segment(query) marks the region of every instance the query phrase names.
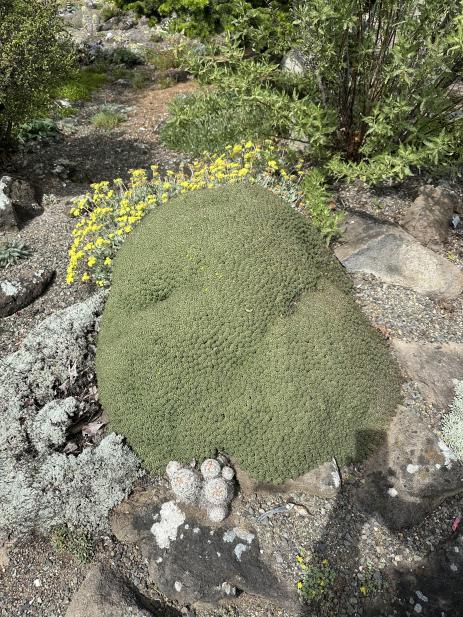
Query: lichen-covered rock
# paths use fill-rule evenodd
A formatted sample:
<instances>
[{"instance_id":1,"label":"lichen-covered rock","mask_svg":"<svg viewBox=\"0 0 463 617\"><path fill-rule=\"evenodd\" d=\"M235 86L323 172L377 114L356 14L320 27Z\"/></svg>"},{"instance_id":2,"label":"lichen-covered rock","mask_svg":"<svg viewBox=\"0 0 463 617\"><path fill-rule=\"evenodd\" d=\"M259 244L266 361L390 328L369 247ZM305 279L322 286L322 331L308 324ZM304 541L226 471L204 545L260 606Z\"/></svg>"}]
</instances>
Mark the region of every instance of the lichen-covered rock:
<instances>
[{"instance_id":1,"label":"lichen-covered rock","mask_svg":"<svg viewBox=\"0 0 463 617\"><path fill-rule=\"evenodd\" d=\"M272 193L260 187L243 183L189 194L172 200L168 205L149 214L124 243L115 260L113 281L98 340L97 365L100 399L109 416L113 429L125 436L150 470L161 471L171 459L186 461L211 457L217 450L226 452L255 479L276 482L295 477L335 457L341 465L365 455L373 444L359 442L359 437L371 434L368 430L387 426L400 398L400 375L382 337L371 327L354 300L349 279L309 220Z\"/></svg>"},{"instance_id":2,"label":"lichen-covered rock","mask_svg":"<svg viewBox=\"0 0 463 617\"><path fill-rule=\"evenodd\" d=\"M53 400L42 408L37 414L32 423L31 429L29 431L30 438L37 451L40 452L56 448L65 444L67 430L71 423L72 419L78 408L78 403L74 397L69 397L63 400Z\"/></svg>"},{"instance_id":3,"label":"lichen-covered rock","mask_svg":"<svg viewBox=\"0 0 463 617\"><path fill-rule=\"evenodd\" d=\"M145 497L139 492L112 511L111 529L120 542L136 544L147 563L150 578L164 595L182 605L198 602L214 603L242 591L269 599L276 604L289 609L288 614L299 614L300 610L294 584L281 570L277 576L271 556L261 551L257 530L242 527L241 524L212 526L197 518L187 509L170 501L162 502L150 492Z\"/></svg>"},{"instance_id":4,"label":"lichen-covered rock","mask_svg":"<svg viewBox=\"0 0 463 617\"><path fill-rule=\"evenodd\" d=\"M33 530L47 531L56 526L65 524L92 532L106 528L106 519L112 508L127 496L140 472L138 459L123 442L123 437L110 434L95 448L87 448L77 456L54 452L35 460L24 453L21 461L16 461L4 451L0 452L0 498L2 506L0 510L0 532L11 531L23 533Z\"/></svg>"},{"instance_id":5,"label":"lichen-covered rock","mask_svg":"<svg viewBox=\"0 0 463 617\"><path fill-rule=\"evenodd\" d=\"M0 535L12 533L18 535L33 530L46 531L57 525L65 524L86 529L91 532L105 528L108 512L129 493L135 480L140 474L139 461L120 436L113 434L108 436L96 447L85 448L78 456L64 454L61 450L66 438L66 432L78 408L75 398L59 399L60 387L69 377L69 368L74 366L77 371L84 370L90 362L87 337L93 332L104 301L104 296L99 295L52 315L30 333L18 351L0 360Z\"/></svg>"}]
</instances>

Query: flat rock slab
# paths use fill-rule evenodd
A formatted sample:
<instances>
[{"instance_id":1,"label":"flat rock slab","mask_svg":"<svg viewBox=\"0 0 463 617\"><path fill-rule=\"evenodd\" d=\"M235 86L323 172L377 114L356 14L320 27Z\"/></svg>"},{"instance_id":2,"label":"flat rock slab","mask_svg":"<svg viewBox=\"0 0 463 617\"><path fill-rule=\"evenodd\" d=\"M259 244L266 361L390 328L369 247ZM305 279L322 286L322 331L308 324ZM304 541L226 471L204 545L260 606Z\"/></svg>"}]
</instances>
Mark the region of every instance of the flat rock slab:
<instances>
[{"instance_id":1,"label":"flat rock slab","mask_svg":"<svg viewBox=\"0 0 463 617\"><path fill-rule=\"evenodd\" d=\"M158 588L165 596L182 604L193 604L197 602L215 603L242 591L269 599L283 607L294 607L297 603L296 593L280 581L270 567L263 561L257 536L253 529L229 525L211 526L200 520L194 512L183 505L170 501L160 502L148 492L136 495L116 508L111 519L111 527L114 534L121 542L133 542L137 544L148 563L150 577Z\"/></svg>"},{"instance_id":2,"label":"flat rock slab","mask_svg":"<svg viewBox=\"0 0 463 617\"><path fill-rule=\"evenodd\" d=\"M5 278L0 281L0 318L9 316L32 303L36 299L41 296L54 277L55 271L50 269L32 270L28 269L11 278Z\"/></svg>"},{"instance_id":3,"label":"flat rock slab","mask_svg":"<svg viewBox=\"0 0 463 617\"><path fill-rule=\"evenodd\" d=\"M394 338L391 343L400 365L412 381L416 382L419 390L425 400L429 403L434 405L441 410L446 410L454 398L454 385L453 380L463 380L463 343L447 343L407 342Z\"/></svg>"},{"instance_id":4,"label":"flat rock slab","mask_svg":"<svg viewBox=\"0 0 463 617\"><path fill-rule=\"evenodd\" d=\"M149 603L127 579L111 569L99 564L92 566L81 586L74 596L66 612L66 617L153 617L153 615L163 616L167 614L150 607L148 609ZM180 614L172 611L169 615Z\"/></svg>"},{"instance_id":5,"label":"flat rock slab","mask_svg":"<svg viewBox=\"0 0 463 617\"><path fill-rule=\"evenodd\" d=\"M392 423L382 446L375 455L368 460L366 467L366 479L364 487L358 495L364 510L373 514L378 514L389 528L395 530L419 524L444 498L463 492L463 466L438 437L413 410L400 406L398 412Z\"/></svg>"},{"instance_id":6,"label":"flat rock slab","mask_svg":"<svg viewBox=\"0 0 463 617\"><path fill-rule=\"evenodd\" d=\"M453 299L463 291L463 273L458 267L419 243L409 234L395 225L382 222L375 218L351 213L347 216L342 242L335 248L335 254L348 271L372 274L384 282L399 285L435 299Z\"/></svg>"}]
</instances>

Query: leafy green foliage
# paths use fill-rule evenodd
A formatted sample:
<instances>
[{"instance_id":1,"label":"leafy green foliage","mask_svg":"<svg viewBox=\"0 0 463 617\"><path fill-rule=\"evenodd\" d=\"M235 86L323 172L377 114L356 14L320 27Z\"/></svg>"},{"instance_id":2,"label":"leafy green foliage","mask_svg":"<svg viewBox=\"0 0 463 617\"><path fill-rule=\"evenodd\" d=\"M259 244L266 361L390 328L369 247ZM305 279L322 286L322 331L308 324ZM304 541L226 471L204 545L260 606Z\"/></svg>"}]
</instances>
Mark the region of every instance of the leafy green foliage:
<instances>
[{"instance_id":1,"label":"leafy green foliage","mask_svg":"<svg viewBox=\"0 0 463 617\"><path fill-rule=\"evenodd\" d=\"M206 88L206 93L197 93L199 110L211 125L221 120L222 109L231 106L237 120L230 128L238 133L227 137L227 141L236 141L240 130L247 130L246 119L260 110L263 116L262 136L268 136L268 118L274 134L305 145L306 156L333 178L361 179L372 184L391 179L401 180L421 169L439 170L462 164L463 118L460 98L455 94L453 85L463 66L463 14L460 0L451 0L443 6L438 0L387 0L366 3L362 0L305 0L295 4L294 15L295 20L290 39L285 32L259 54L249 54L242 46L247 36L246 21L234 20L244 30L235 32L219 50L212 48L204 55L192 54L185 59L189 69ZM281 51L290 47L297 49L306 67L302 74L291 74L280 66ZM168 134L169 143L184 142L184 110L173 105ZM262 36L265 41L265 29L261 29Z\"/></svg>"},{"instance_id":2,"label":"leafy green foliage","mask_svg":"<svg viewBox=\"0 0 463 617\"><path fill-rule=\"evenodd\" d=\"M31 256L32 252L26 244L18 240L17 240L0 243L0 268L4 268L10 265L14 265L19 261L27 258Z\"/></svg>"},{"instance_id":3,"label":"leafy green foliage","mask_svg":"<svg viewBox=\"0 0 463 617\"><path fill-rule=\"evenodd\" d=\"M170 105L170 115L161 130L161 138L170 148L191 153L197 157L204 152L222 152L227 144L233 143L238 134L240 140L260 138L270 135L273 131L272 124L273 114L265 114L266 110L257 105L250 104L246 106L241 105L241 99L231 92L223 96L205 91L200 93L181 96L174 99Z\"/></svg>"},{"instance_id":4,"label":"leafy green foliage","mask_svg":"<svg viewBox=\"0 0 463 617\"><path fill-rule=\"evenodd\" d=\"M36 119L24 124L20 126L16 132L16 136L19 141L25 143L33 141L50 141L55 139L59 136L59 131L56 122L50 118L44 118L42 119Z\"/></svg>"},{"instance_id":5,"label":"leafy green foliage","mask_svg":"<svg viewBox=\"0 0 463 617\"><path fill-rule=\"evenodd\" d=\"M368 429L386 426L400 399L399 372L382 338L370 325L353 298L349 280L308 219L272 193L256 185L239 183L215 189L200 190L172 199L168 206L152 211L128 237L114 260L113 281L98 340L97 369L101 401L111 420L112 429L125 435L148 469L158 472L172 459L184 461L209 457L218 449L229 453L256 480L280 482L305 472L335 455L340 464L357 459L374 444L367 442Z\"/></svg>"},{"instance_id":6,"label":"leafy green foliage","mask_svg":"<svg viewBox=\"0 0 463 617\"><path fill-rule=\"evenodd\" d=\"M106 72L102 72L98 67L84 67L77 72L72 78L59 86L55 93L56 97L69 100L73 102L78 101L89 100L93 92L107 83L108 77Z\"/></svg>"},{"instance_id":7,"label":"leafy green foliage","mask_svg":"<svg viewBox=\"0 0 463 617\"><path fill-rule=\"evenodd\" d=\"M145 59L146 63L152 66L159 71L165 71L172 68L178 68L180 64L180 48L157 49L149 48L145 50Z\"/></svg>"},{"instance_id":8,"label":"leafy green foliage","mask_svg":"<svg viewBox=\"0 0 463 617\"><path fill-rule=\"evenodd\" d=\"M143 63L142 59L139 55L128 48L124 47L117 47L111 51L110 60L112 63L117 65L122 64L129 68L133 68L133 67Z\"/></svg>"},{"instance_id":9,"label":"leafy green foliage","mask_svg":"<svg viewBox=\"0 0 463 617\"><path fill-rule=\"evenodd\" d=\"M0 9L0 142L8 141L14 128L45 112L51 104L56 86L69 76L73 70L75 57L70 37L65 33L62 22L57 13L57 3L53 0L1 0Z\"/></svg>"},{"instance_id":10,"label":"leafy green foliage","mask_svg":"<svg viewBox=\"0 0 463 617\"><path fill-rule=\"evenodd\" d=\"M340 235L340 226L344 218L344 213L335 212L329 207L330 199L330 195L326 187L324 174L319 169L315 168L308 171L304 176L302 183L302 187L304 195L304 201L305 207L310 213L311 219L313 224L325 239L329 246L332 240Z\"/></svg>"},{"instance_id":11,"label":"leafy green foliage","mask_svg":"<svg viewBox=\"0 0 463 617\"><path fill-rule=\"evenodd\" d=\"M277 136L289 137L296 130L311 137L305 139L308 152L317 157L328 148L332 131L329 114L309 96L297 96L297 85L293 77L281 71L277 65L266 59L259 61L248 57L239 42L228 39L227 43L218 49L211 48L211 53L199 54L193 52L184 54L184 64L206 88L188 99L174 101L169 109L171 113L162 133L163 137L170 146L197 153L205 149L213 151L221 150L229 143L248 138L265 138ZM217 61L217 52L222 53L222 61ZM203 147L207 140L211 140L209 147Z\"/></svg>"},{"instance_id":12,"label":"leafy green foliage","mask_svg":"<svg viewBox=\"0 0 463 617\"><path fill-rule=\"evenodd\" d=\"M208 38L213 33L236 29L242 30L245 23L246 29L249 33L259 34L259 38L255 37L255 44L263 43L262 32L265 31L265 44L289 26L289 2L285 0L274 0L270 2L263 0L226 0L219 2L212 0L114 0L117 7L136 11L140 15L151 17L154 23L164 17L176 16L172 18L170 27L172 31L183 32L189 36ZM237 20L242 20L241 26L237 26Z\"/></svg>"},{"instance_id":13,"label":"leafy green foliage","mask_svg":"<svg viewBox=\"0 0 463 617\"><path fill-rule=\"evenodd\" d=\"M319 100L337 113L337 146L349 162L368 161L369 166L390 167L394 176L403 177L411 173L411 168L436 164L453 153L461 137L462 119L451 112L459 109L459 102L453 98L451 86L460 73L463 39L460 34L462 9L460 0L452 0L444 5L436 0L424 2L417 0L386 0L366 3L360 0L344 0L334 3L329 0L309 0L298 3L296 10L300 35L299 48L309 58L311 85ZM369 176L364 164L360 173Z\"/></svg>"}]
</instances>

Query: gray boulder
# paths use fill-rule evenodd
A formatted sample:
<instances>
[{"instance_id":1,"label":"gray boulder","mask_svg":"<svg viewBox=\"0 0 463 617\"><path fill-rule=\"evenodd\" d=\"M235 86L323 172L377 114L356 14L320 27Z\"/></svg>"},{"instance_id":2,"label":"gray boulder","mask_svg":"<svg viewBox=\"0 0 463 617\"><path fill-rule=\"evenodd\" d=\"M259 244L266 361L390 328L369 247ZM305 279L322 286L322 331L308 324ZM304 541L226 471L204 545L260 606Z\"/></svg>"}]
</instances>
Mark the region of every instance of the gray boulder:
<instances>
[{"instance_id":1,"label":"gray boulder","mask_svg":"<svg viewBox=\"0 0 463 617\"><path fill-rule=\"evenodd\" d=\"M291 73L295 75L301 76L305 75L308 71L310 67L309 66L308 58L300 50L292 49L285 54L281 62L281 68L285 71Z\"/></svg>"},{"instance_id":2,"label":"gray boulder","mask_svg":"<svg viewBox=\"0 0 463 617\"><path fill-rule=\"evenodd\" d=\"M16 178L12 181L10 188L10 195L16 215L19 221L23 223L43 213L43 207L39 205L36 191L30 183L22 179Z\"/></svg>"},{"instance_id":3,"label":"gray boulder","mask_svg":"<svg viewBox=\"0 0 463 617\"><path fill-rule=\"evenodd\" d=\"M35 300L42 295L49 285L55 274L55 270L47 269L34 270L29 267L25 267L13 277L5 278L0 281L0 318L9 316L32 303Z\"/></svg>"},{"instance_id":4,"label":"gray boulder","mask_svg":"<svg viewBox=\"0 0 463 617\"><path fill-rule=\"evenodd\" d=\"M439 247L447 238L449 231L452 214L457 211L458 205L458 201L456 197L441 187L435 187L431 185L425 185L420 191L419 195L412 205L406 211L400 222L403 228L407 230L412 236L425 246L432 248Z\"/></svg>"},{"instance_id":5,"label":"gray boulder","mask_svg":"<svg viewBox=\"0 0 463 617\"><path fill-rule=\"evenodd\" d=\"M335 254L348 271L371 274L386 283L390 283L411 289L434 299L453 299L460 295L463 290L463 273L461 269L436 253L420 244L409 234L395 225L383 222L372 216L366 216L350 213L346 219L344 232L341 242L335 247Z\"/></svg>"},{"instance_id":6,"label":"gray boulder","mask_svg":"<svg viewBox=\"0 0 463 617\"><path fill-rule=\"evenodd\" d=\"M81 586L74 596L66 612L66 617L149 617L164 614L155 609L147 609L151 605L126 578L113 570L101 564L95 564L91 568Z\"/></svg>"}]
</instances>

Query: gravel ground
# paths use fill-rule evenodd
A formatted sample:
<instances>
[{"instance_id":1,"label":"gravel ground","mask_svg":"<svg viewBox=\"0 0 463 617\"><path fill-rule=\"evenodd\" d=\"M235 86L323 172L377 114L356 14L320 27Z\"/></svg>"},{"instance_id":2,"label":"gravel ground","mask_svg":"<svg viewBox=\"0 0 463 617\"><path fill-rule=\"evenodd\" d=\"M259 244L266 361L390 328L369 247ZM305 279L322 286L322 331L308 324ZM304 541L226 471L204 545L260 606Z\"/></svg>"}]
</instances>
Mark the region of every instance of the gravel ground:
<instances>
[{"instance_id":1,"label":"gravel ground","mask_svg":"<svg viewBox=\"0 0 463 617\"><path fill-rule=\"evenodd\" d=\"M384 283L370 275L351 274L354 283L357 299L362 308L372 322L377 326L384 326L390 335L408 341L433 342L440 343L445 341L463 342L463 302L460 297L453 301L436 302L411 290L398 286Z\"/></svg>"}]
</instances>

